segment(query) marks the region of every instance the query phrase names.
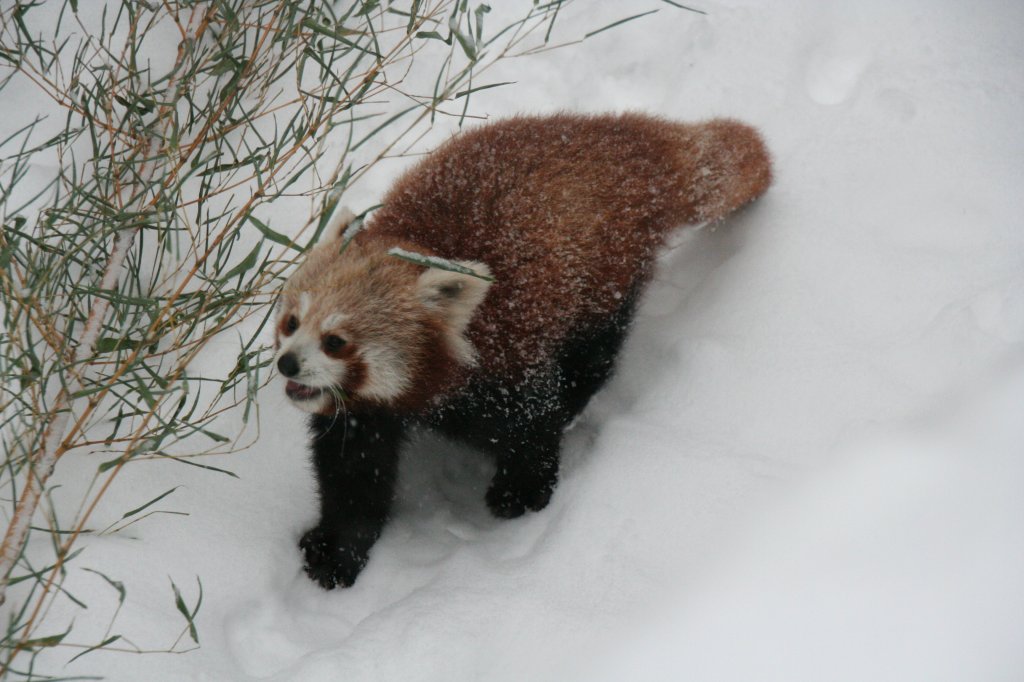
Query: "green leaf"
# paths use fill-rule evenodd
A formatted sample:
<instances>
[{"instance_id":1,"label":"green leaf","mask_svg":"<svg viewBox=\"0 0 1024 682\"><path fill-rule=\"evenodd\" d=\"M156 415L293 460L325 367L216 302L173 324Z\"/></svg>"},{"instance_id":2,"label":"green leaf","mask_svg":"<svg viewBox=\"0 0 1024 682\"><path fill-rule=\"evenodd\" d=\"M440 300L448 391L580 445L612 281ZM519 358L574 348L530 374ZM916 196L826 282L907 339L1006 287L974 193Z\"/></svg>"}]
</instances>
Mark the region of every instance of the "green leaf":
<instances>
[{"instance_id":1,"label":"green leaf","mask_svg":"<svg viewBox=\"0 0 1024 682\"><path fill-rule=\"evenodd\" d=\"M659 10L655 9L625 18L612 23L594 31L585 34L584 39L586 39L610 29L623 24L648 15L658 12Z\"/></svg>"},{"instance_id":2,"label":"green leaf","mask_svg":"<svg viewBox=\"0 0 1024 682\"><path fill-rule=\"evenodd\" d=\"M58 565L54 563L38 571L32 572L12 578L8 579L8 585L13 585L24 581L33 578L37 580L42 580L44 575L53 570ZM85 548L81 547L64 558L62 565L66 565L80 554Z\"/></svg>"},{"instance_id":3,"label":"green leaf","mask_svg":"<svg viewBox=\"0 0 1024 682\"><path fill-rule=\"evenodd\" d=\"M675 7L693 12L704 15L708 14L705 11L677 3L673 0L662 0L662 1Z\"/></svg>"},{"instance_id":4,"label":"green leaf","mask_svg":"<svg viewBox=\"0 0 1024 682\"><path fill-rule=\"evenodd\" d=\"M175 486L141 506L137 508L127 512L122 515L121 520L125 519L138 513L149 507L176 491L181 486Z\"/></svg>"},{"instance_id":5,"label":"green leaf","mask_svg":"<svg viewBox=\"0 0 1024 682\"><path fill-rule=\"evenodd\" d=\"M201 582L197 575L197 582L199 586L199 596L195 608L190 612L186 605L178 588L171 578L171 583L175 598L175 604L180 613L184 616L188 624L189 633L194 642L198 644L199 642L197 630L194 623L194 618L198 611L201 605L203 595Z\"/></svg>"},{"instance_id":6,"label":"green leaf","mask_svg":"<svg viewBox=\"0 0 1024 682\"><path fill-rule=\"evenodd\" d=\"M124 337L120 338L106 337L101 337L96 342L94 349L95 354L102 354L114 352L120 350L134 350L148 344L143 340L135 339Z\"/></svg>"},{"instance_id":7,"label":"green leaf","mask_svg":"<svg viewBox=\"0 0 1024 682\"><path fill-rule=\"evenodd\" d=\"M215 0L215 2L221 15L225 18L226 22L230 28L235 29L238 27L239 23L238 16L230 5L223 0Z\"/></svg>"},{"instance_id":8,"label":"green leaf","mask_svg":"<svg viewBox=\"0 0 1024 682\"><path fill-rule=\"evenodd\" d=\"M254 155L237 161L220 164L215 165L196 174L197 177L202 177L251 165L256 169L264 159L264 155Z\"/></svg>"},{"instance_id":9,"label":"green leaf","mask_svg":"<svg viewBox=\"0 0 1024 682\"><path fill-rule=\"evenodd\" d=\"M420 31L416 33L416 38L425 39L435 39L450 45L451 40L450 38L446 39L441 34L436 31Z\"/></svg>"},{"instance_id":10,"label":"green leaf","mask_svg":"<svg viewBox=\"0 0 1024 682\"><path fill-rule=\"evenodd\" d=\"M119 581L115 581L99 571L88 568L82 568L82 570L98 575L114 588L119 594L119 604L123 604L126 597L126 589L123 583Z\"/></svg>"},{"instance_id":11,"label":"green leaf","mask_svg":"<svg viewBox=\"0 0 1024 682\"><path fill-rule=\"evenodd\" d=\"M335 29L328 26L321 25L311 18L303 18L301 25L317 33L331 38L354 49L364 52L373 56L379 60L383 59L382 55L375 51L350 40L345 35L363 35L363 33L342 27Z\"/></svg>"},{"instance_id":12,"label":"green leaf","mask_svg":"<svg viewBox=\"0 0 1024 682\"><path fill-rule=\"evenodd\" d=\"M217 281L220 283L225 283L235 277L241 275L254 267L258 258L261 245L257 244L251 252L240 263L230 270Z\"/></svg>"},{"instance_id":13,"label":"green leaf","mask_svg":"<svg viewBox=\"0 0 1024 682\"><path fill-rule=\"evenodd\" d=\"M120 456L116 458L102 463L98 466L98 473L102 473L107 471L113 468L125 460L124 456Z\"/></svg>"},{"instance_id":14,"label":"green leaf","mask_svg":"<svg viewBox=\"0 0 1024 682\"><path fill-rule=\"evenodd\" d=\"M480 86L467 89L456 93L453 99L457 99L475 92L505 85L517 83L514 81L510 81L508 82L501 82Z\"/></svg>"},{"instance_id":15,"label":"green leaf","mask_svg":"<svg viewBox=\"0 0 1024 682\"><path fill-rule=\"evenodd\" d=\"M383 129L408 113L420 107L418 105L414 105L392 116L374 129L358 142L351 147L351 151L354 151L377 134Z\"/></svg>"},{"instance_id":16,"label":"green leaf","mask_svg":"<svg viewBox=\"0 0 1024 682\"><path fill-rule=\"evenodd\" d=\"M164 454L163 456L178 462L189 465L228 475L237 479L239 476L233 472L225 469L223 469L209 465L205 465L190 461L187 459L167 454Z\"/></svg>"},{"instance_id":17,"label":"green leaf","mask_svg":"<svg viewBox=\"0 0 1024 682\"><path fill-rule=\"evenodd\" d=\"M462 48L468 59L472 62L476 62L479 56L476 45L472 39L456 29L452 29L452 33Z\"/></svg>"},{"instance_id":18,"label":"green leaf","mask_svg":"<svg viewBox=\"0 0 1024 682\"><path fill-rule=\"evenodd\" d=\"M220 443L229 442L231 439L215 432L210 431L206 429L199 429L199 431L213 440Z\"/></svg>"},{"instance_id":19,"label":"green leaf","mask_svg":"<svg viewBox=\"0 0 1024 682\"><path fill-rule=\"evenodd\" d=\"M302 253L303 249L289 238L275 231L263 222L251 214L246 217L266 238L274 242L288 247Z\"/></svg>"},{"instance_id":20,"label":"green leaf","mask_svg":"<svg viewBox=\"0 0 1024 682\"><path fill-rule=\"evenodd\" d=\"M105 647L121 639L121 635L115 635L110 637L98 644L88 648L75 656L68 661L69 664L81 657L91 652Z\"/></svg>"},{"instance_id":21,"label":"green leaf","mask_svg":"<svg viewBox=\"0 0 1024 682\"><path fill-rule=\"evenodd\" d=\"M29 649L52 647L60 644L63 640L70 632L73 626L73 621L65 632L45 637L27 640L22 645L24 648Z\"/></svg>"},{"instance_id":22,"label":"green leaf","mask_svg":"<svg viewBox=\"0 0 1024 682\"><path fill-rule=\"evenodd\" d=\"M415 24L420 6L422 0L413 0L410 10L406 32L407 34L411 32Z\"/></svg>"},{"instance_id":23,"label":"green leaf","mask_svg":"<svg viewBox=\"0 0 1024 682\"><path fill-rule=\"evenodd\" d=\"M375 9L380 5L379 0L364 0L361 9L353 16L367 16Z\"/></svg>"},{"instance_id":24,"label":"green leaf","mask_svg":"<svg viewBox=\"0 0 1024 682\"><path fill-rule=\"evenodd\" d=\"M489 13L492 8L488 5L482 3L475 8L474 12L476 23L476 38L478 42L482 40L483 32L483 15Z\"/></svg>"}]
</instances>

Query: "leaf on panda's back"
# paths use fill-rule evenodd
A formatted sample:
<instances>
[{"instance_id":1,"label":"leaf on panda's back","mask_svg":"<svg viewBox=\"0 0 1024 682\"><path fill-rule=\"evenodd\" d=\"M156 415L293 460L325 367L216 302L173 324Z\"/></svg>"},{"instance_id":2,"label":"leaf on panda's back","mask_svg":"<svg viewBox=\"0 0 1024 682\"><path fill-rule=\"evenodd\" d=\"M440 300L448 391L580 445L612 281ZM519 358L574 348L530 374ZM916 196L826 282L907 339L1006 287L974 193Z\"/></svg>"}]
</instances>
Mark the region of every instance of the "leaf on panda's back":
<instances>
[{"instance_id":1,"label":"leaf on panda's back","mask_svg":"<svg viewBox=\"0 0 1024 682\"><path fill-rule=\"evenodd\" d=\"M478 278L489 282L493 282L495 278L489 276L483 275L458 263L442 258L434 256L429 256L408 251L397 247L392 247L388 252L389 255L423 266L462 274Z\"/></svg>"}]
</instances>

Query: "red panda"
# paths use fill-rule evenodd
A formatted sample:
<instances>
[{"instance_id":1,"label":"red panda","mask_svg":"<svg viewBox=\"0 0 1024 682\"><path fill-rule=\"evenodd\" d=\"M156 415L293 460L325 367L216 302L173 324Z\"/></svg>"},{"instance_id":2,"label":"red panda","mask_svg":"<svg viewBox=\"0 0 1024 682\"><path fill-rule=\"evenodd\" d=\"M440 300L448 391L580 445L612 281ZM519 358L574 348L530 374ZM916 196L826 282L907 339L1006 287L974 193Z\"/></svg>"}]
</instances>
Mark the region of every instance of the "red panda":
<instances>
[{"instance_id":1,"label":"red panda","mask_svg":"<svg viewBox=\"0 0 1024 682\"><path fill-rule=\"evenodd\" d=\"M561 434L608 377L664 237L683 224L715 222L764 193L771 182L771 158L755 129L730 119L688 125L641 114L560 116L518 117L485 125L453 137L405 173L383 199L382 205L354 238L343 238L350 213L315 247L283 288L277 329L277 368L287 378L286 393L297 406L311 413L312 451L320 492L320 522L300 540L308 575L326 589L353 584L390 512L399 447L410 424L425 424L496 455L498 467L485 499L494 515L508 519L546 506L557 481ZM395 256L395 250L448 260L461 271L431 268Z\"/></svg>"}]
</instances>

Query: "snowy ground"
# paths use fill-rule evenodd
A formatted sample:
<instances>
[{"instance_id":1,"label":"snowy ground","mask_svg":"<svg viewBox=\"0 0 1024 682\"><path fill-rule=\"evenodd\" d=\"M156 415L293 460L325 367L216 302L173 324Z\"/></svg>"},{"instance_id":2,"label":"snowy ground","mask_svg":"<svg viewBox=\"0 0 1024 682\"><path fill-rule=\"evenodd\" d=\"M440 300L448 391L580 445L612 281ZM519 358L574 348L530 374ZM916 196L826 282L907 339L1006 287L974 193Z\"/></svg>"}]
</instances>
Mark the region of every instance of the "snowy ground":
<instances>
[{"instance_id":1,"label":"snowy ground","mask_svg":"<svg viewBox=\"0 0 1024 682\"><path fill-rule=\"evenodd\" d=\"M400 509L354 589L323 593L302 576L295 541L315 516L302 422L275 382L260 396L264 433L255 448L229 461L239 480L152 463L128 468L119 501L145 501L188 477L163 507L192 515L151 517L129 537L97 538L88 565L127 581L131 594L116 624L142 646L165 647L178 633L167 575L195 597L191 576L201 575L205 596L197 622L203 648L184 655L89 654L60 672L122 680L906 680L1010 680L1024 677L1024 419L1024 132L1024 5L1018 2L726 2L703 2L704 17L670 7L569 49L506 64L488 77L521 83L477 94L476 111L496 116L521 111L640 109L684 120L730 115L761 127L775 155L777 183L763 200L715 231L680 233L645 299L615 378L568 436L563 480L549 509L509 523L490 519L481 501L491 466L480 456L424 435L405 455ZM597 28L627 13L619 2L578 7L561 25ZM71 574L76 594L96 595L95 623L105 623L103 579L81 571ZM400 169L397 164L362 185L354 206L370 206Z\"/></svg>"}]
</instances>

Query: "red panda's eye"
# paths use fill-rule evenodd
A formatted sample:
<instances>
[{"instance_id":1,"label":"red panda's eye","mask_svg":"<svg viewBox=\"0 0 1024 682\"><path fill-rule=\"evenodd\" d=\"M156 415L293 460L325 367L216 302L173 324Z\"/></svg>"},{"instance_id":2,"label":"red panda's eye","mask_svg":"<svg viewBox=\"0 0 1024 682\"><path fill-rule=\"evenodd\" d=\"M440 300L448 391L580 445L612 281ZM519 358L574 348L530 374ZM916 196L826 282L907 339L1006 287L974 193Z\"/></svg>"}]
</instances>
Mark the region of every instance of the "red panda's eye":
<instances>
[{"instance_id":1,"label":"red panda's eye","mask_svg":"<svg viewBox=\"0 0 1024 682\"><path fill-rule=\"evenodd\" d=\"M299 322L295 315L290 315L285 322L284 329L285 334L289 335L293 333L299 328Z\"/></svg>"},{"instance_id":2,"label":"red panda's eye","mask_svg":"<svg viewBox=\"0 0 1024 682\"><path fill-rule=\"evenodd\" d=\"M327 353L336 353L348 342L336 335L327 335L322 340L322 344L323 350Z\"/></svg>"}]
</instances>

